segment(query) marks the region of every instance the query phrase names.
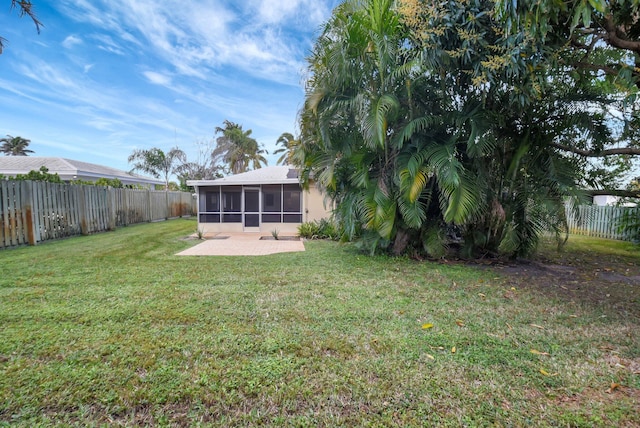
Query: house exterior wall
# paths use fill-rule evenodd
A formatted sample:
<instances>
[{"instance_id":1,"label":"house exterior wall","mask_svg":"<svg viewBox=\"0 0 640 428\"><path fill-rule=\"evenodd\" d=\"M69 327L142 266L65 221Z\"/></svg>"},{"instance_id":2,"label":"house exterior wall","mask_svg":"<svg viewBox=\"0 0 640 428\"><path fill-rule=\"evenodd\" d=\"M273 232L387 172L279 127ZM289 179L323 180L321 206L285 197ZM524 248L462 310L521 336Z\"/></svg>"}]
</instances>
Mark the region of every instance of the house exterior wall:
<instances>
[{"instance_id":1,"label":"house exterior wall","mask_svg":"<svg viewBox=\"0 0 640 428\"><path fill-rule=\"evenodd\" d=\"M332 212L332 207L328 206L325 208L324 197L318 188L314 186L310 186L308 190L304 192L304 200L306 204L304 208L304 222L310 222L330 217Z\"/></svg>"}]
</instances>

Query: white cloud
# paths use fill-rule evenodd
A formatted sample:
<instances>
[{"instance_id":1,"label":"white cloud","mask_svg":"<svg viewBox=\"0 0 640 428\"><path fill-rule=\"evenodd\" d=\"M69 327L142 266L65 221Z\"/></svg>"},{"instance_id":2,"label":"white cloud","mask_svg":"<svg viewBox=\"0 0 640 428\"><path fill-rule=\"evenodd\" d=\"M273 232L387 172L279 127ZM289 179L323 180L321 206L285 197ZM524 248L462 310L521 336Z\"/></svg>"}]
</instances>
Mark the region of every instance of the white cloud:
<instances>
[{"instance_id":1,"label":"white cloud","mask_svg":"<svg viewBox=\"0 0 640 428\"><path fill-rule=\"evenodd\" d=\"M68 35L62 43L63 47L67 49L70 49L77 45L79 45L83 43L82 39L74 35Z\"/></svg>"},{"instance_id":2,"label":"white cloud","mask_svg":"<svg viewBox=\"0 0 640 428\"><path fill-rule=\"evenodd\" d=\"M152 50L172 67L176 73L205 79L212 71L227 67L232 67L259 78L298 86L301 66L300 60L308 46L300 46L300 34L315 28L326 18L339 0L318 1L314 0L248 0L241 2L226 0L167 0L160 2L153 0L103 0L90 3L86 0L63 0L67 11L76 20L90 23L106 31L112 31L120 37L120 43L135 43L145 47L145 51ZM122 53L121 49L105 43L99 48Z\"/></svg>"},{"instance_id":3,"label":"white cloud","mask_svg":"<svg viewBox=\"0 0 640 428\"><path fill-rule=\"evenodd\" d=\"M83 70L85 74L89 72L94 66L96 64L86 64L85 66L84 64Z\"/></svg>"},{"instance_id":4,"label":"white cloud","mask_svg":"<svg viewBox=\"0 0 640 428\"><path fill-rule=\"evenodd\" d=\"M167 75L152 71L147 71L143 72L143 74L151 83L164 86L167 86L171 84L171 77Z\"/></svg>"},{"instance_id":5,"label":"white cloud","mask_svg":"<svg viewBox=\"0 0 640 428\"><path fill-rule=\"evenodd\" d=\"M111 36L103 34L94 34L90 37L94 40L99 42L95 45L100 49L107 52L122 56L125 55L125 51L120 44L116 43Z\"/></svg>"}]
</instances>

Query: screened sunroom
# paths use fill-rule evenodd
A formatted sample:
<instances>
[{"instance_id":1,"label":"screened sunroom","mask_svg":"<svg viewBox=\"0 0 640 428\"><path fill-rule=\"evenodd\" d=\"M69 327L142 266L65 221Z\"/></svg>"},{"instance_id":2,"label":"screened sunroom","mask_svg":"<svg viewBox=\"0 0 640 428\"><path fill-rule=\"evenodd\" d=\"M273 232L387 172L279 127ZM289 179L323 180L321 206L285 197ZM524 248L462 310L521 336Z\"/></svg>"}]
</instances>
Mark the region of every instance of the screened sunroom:
<instances>
[{"instance_id":1,"label":"screened sunroom","mask_svg":"<svg viewBox=\"0 0 640 428\"><path fill-rule=\"evenodd\" d=\"M303 190L299 182L297 170L284 166L276 166L264 168L214 180L188 181L188 184L196 188L198 200L198 219L199 229L205 233L212 232L258 232L267 233L277 230L281 232L295 232L301 223L328 217L331 213L324 207L322 194L316 189Z\"/></svg>"}]
</instances>

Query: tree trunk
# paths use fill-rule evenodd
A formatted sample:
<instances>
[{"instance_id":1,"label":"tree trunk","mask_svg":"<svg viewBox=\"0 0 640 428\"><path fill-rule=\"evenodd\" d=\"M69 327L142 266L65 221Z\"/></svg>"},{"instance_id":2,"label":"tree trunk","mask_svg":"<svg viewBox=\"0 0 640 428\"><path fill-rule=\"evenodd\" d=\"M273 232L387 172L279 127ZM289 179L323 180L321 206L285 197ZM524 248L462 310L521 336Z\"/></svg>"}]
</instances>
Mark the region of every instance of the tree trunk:
<instances>
[{"instance_id":1,"label":"tree trunk","mask_svg":"<svg viewBox=\"0 0 640 428\"><path fill-rule=\"evenodd\" d=\"M408 245L410 237L409 233L403 229L399 229L396 234L393 245L392 250L392 255L398 256L404 253Z\"/></svg>"}]
</instances>

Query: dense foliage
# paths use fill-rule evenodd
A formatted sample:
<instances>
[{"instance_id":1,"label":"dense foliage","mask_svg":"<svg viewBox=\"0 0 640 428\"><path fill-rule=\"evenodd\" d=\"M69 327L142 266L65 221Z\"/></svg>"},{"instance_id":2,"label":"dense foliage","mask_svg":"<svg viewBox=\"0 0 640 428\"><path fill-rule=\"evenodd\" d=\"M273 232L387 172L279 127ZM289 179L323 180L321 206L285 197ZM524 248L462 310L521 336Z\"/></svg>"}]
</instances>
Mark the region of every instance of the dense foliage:
<instances>
[{"instance_id":1,"label":"dense foliage","mask_svg":"<svg viewBox=\"0 0 640 428\"><path fill-rule=\"evenodd\" d=\"M551 230L560 235L565 229L563 198L580 196L579 188L615 183L616 174L604 175L602 165L588 161L608 149L608 144L633 141L633 120L621 119L630 125L621 133L609 113L625 108L635 113L635 90L629 85L621 86L597 70L569 66L580 59L580 50L566 47L572 32L558 30L544 38L511 23L507 32L505 20L496 18L494 2L487 0L432 2L416 1L367 0L346 2L337 8L318 39L310 56L306 101L301 114L302 138L300 148L305 180L313 176L336 202L337 214L349 238L358 238L370 251L387 250L397 254L415 250L439 257L455 244L466 257L493 254L516 256L531 254L542 231ZM628 168L628 158L613 162L618 168ZM551 60L562 53L564 60ZM599 56L619 54L606 51Z\"/></svg>"},{"instance_id":2,"label":"dense foliage","mask_svg":"<svg viewBox=\"0 0 640 428\"><path fill-rule=\"evenodd\" d=\"M170 190L170 185L169 178L172 174L177 173L180 166L186 162L186 155L179 147L174 147L166 153L162 150L158 148L144 149L140 149L134 150L128 158L128 162L133 163L133 170L138 170L151 175L157 178L162 178L165 182L165 190Z\"/></svg>"},{"instance_id":3,"label":"dense foliage","mask_svg":"<svg viewBox=\"0 0 640 428\"><path fill-rule=\"evenodd\" d=\"M18 174L13 177L6 177L0 174L0 179L18 180L41 181L55 183L63 183L62 179L61 179L57 173L51 174L46 166L42 166L38 171L34 170L30 171L26 174Z\"/></svg>"},{"instance_id":4,"label":"dense foliage","mask_svg":"<svg viewBox=\"0 0 640 428\"><path fill-rule=\"evenodd\" d=\"M257 169L268 163L264 155L268 154L266 150L251 136L252 130L243 130L242 125L226 120L224 120L224 127L216 127L215 133L220 135L216 140L216 146L211 154L216 163L220 162L226 166L233 174L243 173L251 169Z\"/></svg>"},{"instance_id":5,"label":"dense foliage","mask_svg":"<svg viewBox=\"0 0 640 428\"><path fill-rule=\"evenodd\" d=\"M29 153L34 153L33 151L27 148L31 141L22 137L18 136L14 137L10 135L5 136L7 137L0 139L0 153L2 153L6 156L28 156Z\"/></svg>"}]
</instances>

